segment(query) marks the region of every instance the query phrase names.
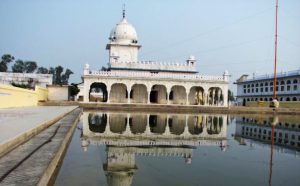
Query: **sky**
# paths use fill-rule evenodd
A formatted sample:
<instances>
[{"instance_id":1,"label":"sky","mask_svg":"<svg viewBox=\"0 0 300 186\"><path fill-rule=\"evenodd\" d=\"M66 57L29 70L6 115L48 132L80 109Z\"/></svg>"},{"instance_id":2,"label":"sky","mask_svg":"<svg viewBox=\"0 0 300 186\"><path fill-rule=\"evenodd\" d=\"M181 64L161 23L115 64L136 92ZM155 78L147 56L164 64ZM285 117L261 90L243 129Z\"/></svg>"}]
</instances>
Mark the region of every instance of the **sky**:
<instances>
[{"instance_id":1,"label":"sky","mask_svg":"<svg viewBox=\"0 0 300 186\"><path fill-rule=\"evenodd\" d=\"M122 19L122 4L126 5L126 18L136 29L139 41L142 46L139 53L139 60L154 60L164 62L184 62L191 54L197 58L197 68L200 74L209 75L222 75L226 69L231 74L230 89L236 89L233 83L243 74L254 74L261 75L273 73L274 60L275 8L275 0L163 0L142 1L138 0L53 0L49 1L45 0L0 0L0 55L11 54L17 59L37 61L38 66L48 67L60 65L73 71L70 81L76 83L80 82L84 66L87 62L92 69L101 69L102 66L106 66L108 61L108 53L105 49L111 29ZM300 0L279 0L278 37L278 56L277 71L282 72L300 69Z\"/></svg>"}]
</instances>

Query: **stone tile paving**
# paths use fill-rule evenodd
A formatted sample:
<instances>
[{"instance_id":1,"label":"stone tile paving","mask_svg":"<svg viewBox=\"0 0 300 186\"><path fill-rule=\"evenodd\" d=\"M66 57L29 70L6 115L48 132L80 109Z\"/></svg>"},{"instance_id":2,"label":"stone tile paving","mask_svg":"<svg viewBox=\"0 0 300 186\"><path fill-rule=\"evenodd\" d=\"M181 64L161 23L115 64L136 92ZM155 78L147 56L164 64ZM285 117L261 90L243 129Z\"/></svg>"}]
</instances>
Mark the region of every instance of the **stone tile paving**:
<instances>
[{"instance_id":1,"label":"stone tile paving","mask_svg":"<svg viewBox=\"0 0 300 186\"><path fill-rule=\"evenodd\" d=\"M79 108L78 108L73 111L60 120L43 131L25 143L21 145L0 159L0 176L3 180L0 179L0 185L37 185L37 184L60 147L67 133L73 125L81 111ZM57 129L57 132L49 143L47 143L40 148L27 159L18 166L19 162L26 157L38 147L50 138L54 134ZM3 178L4 174L17 165L18 165L16 168L5 177Z\"/></svg>"}]
</instances>

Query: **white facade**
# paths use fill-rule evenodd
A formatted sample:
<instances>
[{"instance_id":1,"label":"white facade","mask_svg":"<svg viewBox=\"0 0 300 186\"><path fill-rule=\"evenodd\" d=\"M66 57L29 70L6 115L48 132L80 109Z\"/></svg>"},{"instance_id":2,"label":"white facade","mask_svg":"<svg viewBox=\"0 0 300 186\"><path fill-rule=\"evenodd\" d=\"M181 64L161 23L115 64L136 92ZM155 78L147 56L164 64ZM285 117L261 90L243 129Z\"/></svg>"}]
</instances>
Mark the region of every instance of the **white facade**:
<instances>
[{"instance_id":1,"label":"white facade","mask_svg":"<svg viewBox=\"0 0 300 186\"><path fill-rule=\"evenodd\" d=\"M69 86L67 85L61 85L63 86L57 85L53 85L51 86L47 86L48 92L48 100L53 101L68 101L69 99Z\"/></svg>"},{"instance_id":2,"label":"white facade","mask_svg":"<svg viewBox=\"0 0 300 186\"><path fill-rule=\"evenodd\" d=\"M237 100L240 105L245 105L249 101L271 101L273 98L273 89L274 85L273 74L269 74L271 75L255 76L250 79L247 78L247 75L244 75L239 78L236 83L237 85ZM296 70L294 71L279 73L276 76L276 96L279 101L300 101L300 70Z\"/></svg>"},{"instance_id":3,"label":"white facade","mask_svg":"<svg viewBox=\"0 0 300 186\"><path fill-rule=\"evenodd\" d=\"M196 60L194 56L190 56L184 63L166 63L154 61L138 61L138 51L141 46L138 42L137 33L133 26L129 24L123 14L123 19L112 29L106 49L109 49L109 60L108 71L97 71L90 69L87 63L82 77L84 82L84 102L128 103L137 103L148 104L152 103L161 104L201 105L224 106L228 106L227 100L229 76L228 72L225 71L223 75L219 76L213 76L199 75L196 70Z\"/></svg>"},{"instance_id":4,"label":"white facade","mask_svg":"<svg viewBox=\"0 0 300 186\"><path fill-rule=\"evenodd\" d=\"M0 83L5 84L10 84L14 83L19 84L28 84L32 86L33 87L35 87L35 85L39 86L47 88L45 87L48 85L52 85L52 79L53 75L51 74L45 74L27 73L18 73L4 72L0 72Z\"/></svg>"}]
</instances>

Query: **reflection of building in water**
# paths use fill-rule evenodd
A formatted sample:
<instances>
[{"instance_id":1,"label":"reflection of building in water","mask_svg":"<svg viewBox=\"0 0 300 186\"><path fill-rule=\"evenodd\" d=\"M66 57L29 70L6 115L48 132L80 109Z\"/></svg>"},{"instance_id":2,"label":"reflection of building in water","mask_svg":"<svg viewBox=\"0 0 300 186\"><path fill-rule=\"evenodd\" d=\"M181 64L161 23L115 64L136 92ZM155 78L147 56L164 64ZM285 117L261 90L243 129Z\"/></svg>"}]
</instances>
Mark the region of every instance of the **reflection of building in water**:
<instances>
[{"instance_id":1,"label":"reflection of building in water","mask_svg":"<svg viewBox=\"0 0 300 186\"><path fill-rule=\"evenodd\" d=\"M300 150L300 123L292 122L289 123L280 121L277 117L265 118L247 118L243 117L237 119L236 124L236 129L235 136L238 141L242 144L246 144L245 139L253 139L249 142L253 143L258 144L260 143L255 143L255 141L263 142L261 144L267 143L271 143L272 131L272 124L275 124L274 139L274 144L277 145L277 149L284 152L288 149L293 149Z\"/></svg>"},{"instance_id":2,"label":"reflection of building in water","mask_svg":"<svg viewBox=\"0 0 300 186\"><path fill-rule=\"evenodd\" d=\"M216 146L221 148L221 150L225 150L226 146L227 116L223 115L214 116L208 115L193 115L171 114L143 114L111 113L101 113L99 112L91 113L83 112L83 126L82 147L87 148L89 144L95 144L106 145L107 158L103 168L106 172L107 180L109 185L131 185L134 173L137 169L135 162L135 156L171 156L182 157L188 164L192 163L192 156L193 150L198 146Z\"/></svg>"}]
</instances>

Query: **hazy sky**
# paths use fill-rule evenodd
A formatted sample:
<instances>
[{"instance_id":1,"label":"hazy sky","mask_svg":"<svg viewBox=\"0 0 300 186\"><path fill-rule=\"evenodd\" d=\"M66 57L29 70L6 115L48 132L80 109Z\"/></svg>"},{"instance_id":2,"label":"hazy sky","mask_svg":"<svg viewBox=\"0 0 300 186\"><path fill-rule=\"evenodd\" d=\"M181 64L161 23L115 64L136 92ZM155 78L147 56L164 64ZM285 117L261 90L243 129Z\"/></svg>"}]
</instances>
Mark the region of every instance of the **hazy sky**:
<instances>
[{"instance_id":1,"label":"hazy sky","mask_svg":"<svg viewBox=\"0 0 300 186\"><path fill-rule=\"evenodd\" d=\"M191 54L197 57L197 68L201 74L220 75L227 69L232 76L231 83L235 81L240 75L253 73L264 74L273 72L274 52L275 6L275 0L153 0L149 1L133 0L113 0L109 1L95 0L0 0L0 55L7 53L14 55L18 59L37 61L38 65L47 67L61 65L70 69L76 74L71 76L71 82L79 82L85 63L89 63L92 69L99 69L108 63L108 53L105 49L111 29L121 20L122 4L126 4L126 18L137 30L139 41L142 46L139 55L139 60L155 60L169 62L184 62ZM300 0L279 0L279 26L278 71L298 70L300 66Z\"/></svg>"}]
</instances>

